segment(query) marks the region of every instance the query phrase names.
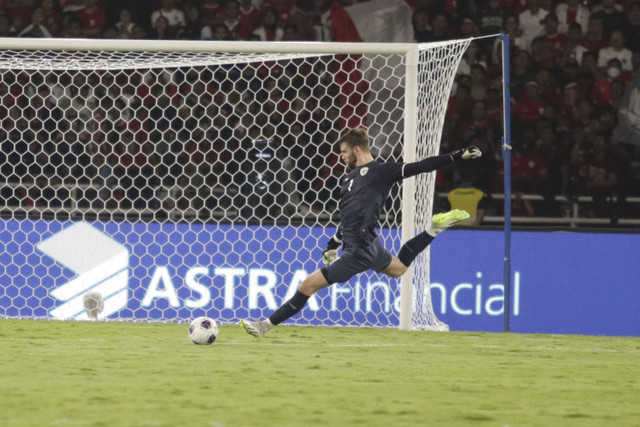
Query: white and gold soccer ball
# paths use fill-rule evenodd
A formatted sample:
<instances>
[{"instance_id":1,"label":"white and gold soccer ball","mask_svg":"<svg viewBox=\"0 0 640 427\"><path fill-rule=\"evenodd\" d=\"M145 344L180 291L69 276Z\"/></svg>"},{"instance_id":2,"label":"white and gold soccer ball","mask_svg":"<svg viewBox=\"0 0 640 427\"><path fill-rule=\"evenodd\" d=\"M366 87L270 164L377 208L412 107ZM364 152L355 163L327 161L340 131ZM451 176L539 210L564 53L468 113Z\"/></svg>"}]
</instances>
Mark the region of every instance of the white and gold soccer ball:
<instances>
[{"instance_id":1,"label":"white and gold soccer ball","mask_svg":"<svg viewBox=\"0 0 640 427\"><path fill-rule=\"evenodd\" d=\"M192 320L189 326L189 336L192 342L199 345L209 345L215 342L219 333L219 330L216 321L206 316L201 316Z\"/></svg>"}]
</instances>

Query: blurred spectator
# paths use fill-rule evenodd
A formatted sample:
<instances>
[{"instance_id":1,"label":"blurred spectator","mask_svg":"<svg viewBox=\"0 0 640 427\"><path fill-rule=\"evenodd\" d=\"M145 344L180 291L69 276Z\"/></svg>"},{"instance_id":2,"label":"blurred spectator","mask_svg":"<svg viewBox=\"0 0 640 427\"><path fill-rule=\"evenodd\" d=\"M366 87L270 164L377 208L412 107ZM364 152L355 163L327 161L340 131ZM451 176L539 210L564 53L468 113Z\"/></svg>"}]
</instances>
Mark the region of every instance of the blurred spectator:
<instances>
[{"instance_id":1,"label":"blurred spectator","mask_svg":"<svg viewBox=\"0 0 640 427\"><path fill-rule=\"evenodd\" d=\"M127 39L131 38L133 29L136 25L133 21L133 15L130 9L126 8L120 9L119 17L119 21L115 25L119 38Z\"/></svg>"},{"instance_id":2,"label":"blurred spectator","mask_svg":"<svg viewBox=\"0 0 640 427\"><path fill-rule=\"evenodd\" d=\"M119 37L118 31L116 27L113 25L108 25L103 29L102 36L103 39L118 39Z\"/></svg>"},{"instance_id":3,"label":"blurred spectator","mask_svg":"<svg viewBox=\"0 0 640 427\"><path fill-rule=\"evenodd\" d=\"M32 22L32 14L33 10L36 6L36 0L17 0L19 1L14 1L7 5L7 11L11 18L13 24L17 32L21 32L24 28Z\"/></svg>"},{"instance_id":4,"label":"blurred spectator","mask_svg":"<svg viewBox=\"0 0 640 427\"><path fill-rule=\"evenodd\" d=\"M582 62L583 54L588 51L587 47L582 44L582 36L581 38L582 29L579 23L574 22L569 25L567 33L567 39L565 43L562 63L565 64L571 59L575 60L579 66Z\"/></svg>"},{"instance_id":5,"label":"blurred spectator","mask_svg":"<svg viewBox=\"0 0 640 427\"><path fill-rule=\"evenodd\" d=\"M141 26L139 25L135 25L132 29L131 35L131 39L137 39L142 40L147 38L147 33L145 29Z\"/></svg>"},{"instance_id":6,"label":"blurred spectator","mask_svg":"<svg viewBox=\"0 0 640 427\"><path fill-rule=\"evenodd\" d=\"M471 111L471 115L468 119L461 122L456 136L459 141L460 146L456 146L455 148L461 148L466 147L473 136L480 133L489 134L490 131L493 135L492 128L493 122L487 117L487 104L482 100L475 100Z\"/></svg>"},{"instance_id":7,"label":"blurred spectator","mask_svg":"<svg viewBox=\"0 0 640 427\"><path fill-rule=\"evenodd\" d=\"M208 25L213 26L217 21L217 16L222 10L224 2L217 0L204 0L200 5L202 17L202 21L203 25Z\"/></svg>"},{"instance_id":8,"label":"blurred spectator","mask_svg":"<svg viewBox=\"0 0 640 427\"><path fill-rule=\"evenodd\" d=\"M455 188L448 192L447 197L450 207L449 209L462 209L469 213L470 217L466 220L458 224L460 225L475 226L481 224L484 218L485 212L485 202L486 194L480 189L474 187L474 171L468 167L462 167L460 170L460 184Z\"/></svg>"},{"instance_id":9,"label":"blurred spectator","mask_svg":"<svg viewBox=\"0 0 640 427\"><path fill-rule=\"evenodd\" d=\"M283 34L282 41L299 41L301 40L300 35L300 33L297 26L293 24L286 24L283 28Z\"/></svg>"},{"instance_id":10,"label":"blurred spectator","mask_svg":"<svg viewBox=\"0 0 640 427\"><path fill-rule=\"evenodd\" d=\"M540 68L536 74L535 80L539 83L543 99L545 99L547 104L552 104L558 106L562 104L563 95L561 90L557 83L557 79L547 68ZM557 72L561 74L561 71Z\"/></svg>"},{"instance_id":11,"label":"blurred spectator","mask_svg":"<svg viewBox=\"0 0 640 427\"><path fill-rule=\"evenodd\" d=\"M176 34L176 38L179 34L183 38L195 40L201 39L203 27L202 10L198 5L192 4L186 7L185 14L185 21L186 23L184 27L180 27Z\"/></svg>"},{"instance_id":12,"label":"blurred spectator","mask_svg":"<svg viewBox=\"0 0 640 427\"><path fill-rule=\"evenodd\" d=\"M541 194L541 189L545 184L548 177L547 170L547 166L544 159L536 149L536 145L537 133L531 128L526 128L517 139L517 143L513 144L512 163L512 186L515 191L519 191L525 194Z\"/></svg>"},{"instance_id":13,"label":"blurred spectator","mask_svg":"<svg viewBox=\"0 0 640 427\"><path fill-rule=\"evenodd\" d=\"M16 31L12 24L11 18L5 13L0 13L0 37L13 37L17 35Z\"/></svg>"},{"instance_id":14,"label":"blurred spectator","mask_svg":"<svg viewBox=\"0 0 640 427\"><path fill-rule=\"evenodd\" d=\"M556 51L552 45L547 43L543 43L541 47L539 60L533 66L534 70L536 74L541 70L546 70L550 75L554 81L560 81L561 79L562 70L559 64L560 63L560 59L557 55Z\"/></svg>"},{"instance_id":15,"label":"blurred spectator","mask_svg":"<svg viewBox=\"0 0 640 427\"><path fill-rule=\"evenodd\" d=\"M510 10L504 7L502 0L489 0L482 5L474 18L480 29L481 34L485 35L496 34L500 33L503 27L505 19L513 13Z\"/></svg>"},{"instance_id":16,"label":"blurred spectator","mask_svg":"<svg viewBox=\"0 0 640 427\"><path fill-rule=\"evenodd\" d=\"M611 33L610 40L610 46L602 48L598 52L598 66L603 74L606 74L609 61L614 58L619 60L622 66L622 71L633 71L632 64L632 52L628 49L624 47L625 38L621 30L616 30Z\"/></svg>"},{"instance_id":17,"label":"blurred spectator","mask_svg":"<svg viewBox=\"0 0 640 427\"><path fill-rule=\"evenodd\" d=\"M520 50L513 59L513 67L510 74L511 86L511 96L516 100L520 98L524 92L525 86L526 83L535 79L535 74L531 67L530 54L525 50Z\"/></svg>"},{"instance_id":18,"label":"blurred spectator","mask_svg":"<svg viewBox=\"0 0 640 427\"><path fill-rule=\"evenodd\" d=\"M468 84L464 84L459 81L456 86L455 93L449 100L446 116L448 122L455 126L456 130L458 128L458 124L464 120L467 120L470 116L474 101L470 94L470 90ZM449 151L454 149L451 146Z\"/></svg>"},{"instance_id":19,"label":"blurred spectator","mask_svg":"<svg viewBox=\"0 0 640 427\"><path fill-rule=\"evenodd\" d=\"M555 13L558 18L558 31L565 34L568 32L570 24L575 23L579 24L582 31L586 32L589 20L590 13L589 8L585 5L580 3L580 0L567 0L556 5Z\"/></svg>"},{"instance_id":20,"label":"blurred spectator","mask_svg":"<svg viewBox=\"0 0 640 427\"><path fill-rule=\"evenodd\" d=\"M465 167L473 171L474 178L474 185L485 193L488 194L495 189L498 169L497 158L501 161L499 148L497 148L498 141L495 135L488 132L478 132L472 136L469 141L469 145L473 145L477 147L483 152L483 156L479 158L470 160L468 163L465 163Z\"/></svg>"},{"instance_id":21,"label":"blurred spectator","mask_svg":"<svg viewBox=\"0 0 640 427\"><path fill-rule=\"evenodd\" d=\"M225 5L222 12L222 23L227 27L228 31L228 38L237 40L240 39L240 34L245 34L250 35L252 28L242 28L243 22L239 18L239 3L235 0L229 0Z\"/></svg>"},{"instance_id":22,"label":"blurred spectator","mask_svg":"<svg viewBox=\"0 0 640 427\"><path fill-rule=\"evenodd\" d=\"M61 11L57 0L41 0L41 6L43 11L44 17L43 22L51 34L56 35L59 33L60 27Z\"/></svg>"},{"instance_id":23,"label":"blurred spectator","mask_svg":"<svg viewBox=\"0 0 640 427\"><path fill-rule=\"evenodd\" d=\"M63 24L62 31L60 37L69 38L82 38L82 21L75 17Z\"/></svg>"},{"instance_id":24,"label":"blurred spectator","mask_svg":"<svg viewBox=\"0 0 640 427\"><path fill-rule=\"evenodd\" d=\"M616 0L602 0L601 9L593 12L591 15L591 19L600 19L602 22L602 35L605 40L609 40L613 32L613 31L623 29L627 21L625 13L617 9Z\"/></svg>"},{"instance_id":25,"label":"blurred spectator","mask_svg":"<svg viewBox=\"0 0 640 427\"><path fill-rule=\"evenodd\" d=\"M226 24L222 23L220 23L214 26L213 35L212 39L214 40L223 41L234 40Z\"/></svg>"},{"instance_id":26,"label":"blurred spectator","mask_svg":"<svg viewBox=\"0 0 640 427\"><path fill-rule=\"evenodd\" d=\"M559 80L556 82L558 87L562 88L568 83L573 82L577 82L578 79L579 65L576 59L570 58L563 62L562 67L562 73Z\"/></svg>"},{"instance_id":27,"label":"blurred spectator","mask_svg":"<svg viewBox=\"0 0 640 427\"><path fill-rule=\"evenodd\" d=\"M575 121L583 130L587 131L591 123L593 110L593 106L590 100L585 97L581 97L577 103L577 107L575 113Z\"/></svg>"},{"instance_id":28,"label":"blurred spectator","mask_svg":"<svg viewBox=\"0 0 640 427\"><path fill-rule=\"evenodd\" d=\"M313 27L314 40L318 41L332 41L333 37L332 32L332 22L330 10L330 5L333 3L329 0L313 0L312 8L308 15L309 15L308 21L310 22Z\"/></svg>"},{"instance_id":29,"label":"blurred spectator","mask_svg":"<svg viewBox=\"0 0 640 427\"><path fill-rule=\"evenodd\" d=\"M283 23L288 21L293 15L300 12L296 5L296 0L266 0L263 7L275 10L278 16L278 21Z\"/></svg>"},{"instance_id":30,"label":"blurred spectator","mask_svg":"<svg viewBox=\"0 0 640 427\"><path fill-rule=\"evenodd\" d=\"M414 11L412 21L413 22L414 38L417 43L422 43L430 41L432 37L432 27L429 18L429 14L426 8L421 8Z\"/></svg>"},{"instance_id":31,"label":"blurred spectator","mask_svg":"<svg viewBox=\"0 0 640 427\"><path fill-rule=\"evenodd\" d=\"M550 12L544 19L544 30L543 35L545 44L552 46L557 60L561 60L564 56L565 48L567 41L567 35L562 33L558 32L558 19L556 15Z\"/></svg>"},{"instance_id":32,"label":"blurred spectator","mask_svg":"<svg viewBox=\"0 0 640 427\"><path fill-rule=\"evenodd\" d=\"M530 46L529 50L530 54L530 60L533 67L537 66L537 64L541 62L542 51L543 45L543 37L537 37L530 41Z\"/></svg>"},{"instance_id":33,"label":"blurred spectator","mask_svg":"<svg viewBox=\"0 0 640 427\"><path fill-rule=\"evenodd\" d=\"M598 217L606 217L610 215L610 207L607 202L607 198L614 190L618 179L615 170L615 160L610 153L606 135L599 133L590 138L584 138L575 144L571 153L571 162L573 189L578 194L587 194L593 196L593 214Z\"/></svg>"},{"instance_id":34,"label":"blurred spectator","mask_svg":"<svg viewBox=\"0 0 640 427\"><path fill-rule=\"evenodd\" d=\"M469 86L471 91L471 95L473 99L478 100L484 99L486 92L488 84L485 66L477 63L470 66L470 82Z\"/></svg>"},{"instance_id":35,"label":"blurred spectator","mask_svg":"<svg viewBox=\"0 0 640 427\"><path fill-rule=\"evenodd\" d=\"M586 93L590 93L593 85L598 80L604 77L597 66L597 52L592 51L588 51L583 54L582 61L577 77L580 88L586 90Z\"/></svg>"},{"instance_id":36,"label":"blurred spectator","mask_svg":"<svg viewBox=\"0 0 640 427\"><path fill-rule=\"evenodd\" d=\"M529 42L520 29L517 17L513 16L509 16L505 18L503 32L509 36L510 48L510 54L513 58L521 51L525 51L529 49ZM502 51L502 42L500 38L496 38L493 43L492 54L492 62L495 64L501 63Z\"/></svg>"},{"instance_id":37,"label":"blurred spectator","mask_svg":"<svg viewBox=\"0 0 640 427\"><path fill-rule=\"evenodd\" d=\"M258 37L260 41L281 41L283 36L283 30L278 24L278 15L276 11L272 9L265 10L263 21L263 25L259 27L255 30L253 34Z\"/></svg>"},{"instance_id":38,"label":"blurred spectator","mask_svg":"<svg viewBox=\"0 0 640 427\"><path fill-rule=\"evenodd\" d=\"M25 27L18 35L18 37L43 37L48 38L52 37L52 35L44 24L44 13L42 8L39 7L34 9L31 15L32 20L30 24Z\"/></svg>"},{"instance_id":39,"label":"blurred spectator","mask_svg":"<svg viewBox=\"0 0 640 427\"><path fill-rule=\"evenodd\" d=\"M534 80L526 82L524 94L516 103L515 116L521 123L528 124L533 124L541 117L545 107L545 103L542 97L539 83Z\"/></svg>"},{"instance_id":40,"label":"blurred spectator","mask_svg":"<svg viewBox=\"0 0 640 427\"><path fill-rule=\"evenodd\" d=\"M555 202L555 195L566 195L569 187L569 157L570 147L561 141L555 128L550 121L550 124L540 131L536 143L536 155L542 158L546 167L546 178L540 182L540 192L545 198L544 212L546 216L561 215L558 211L558 206Z\"/></svg>"},{"instance_id":41,"label":"blurred spectator","mask_svg":"<svg viewBox=\"0 0 640 427\"><path fill-rule=\"evenodd\" d=\"M630 161L628 166L629 168L629 177L627 185L625 190L625 194L631 195L640 196L640 146L635 146L633 147L629 147L630 155ZM636 207L635 212L637 218L639 211L638 210Z\"/></svg>"},{"instance_id":42,"label":"blurred spectator","mask_svg":"<svg viewBox=\"0 0 640 427\"><path fill-rule=\"evenodd\" d=\"M240 0L239 14L240 26L239 38L243 40L247 39L261 23L262 13L254 4L252 0Z\"/></svg>"},{"instance_id":43,"label":"blurred spectator","mask_svg":"<svg viewBox=\"0 0 640 427\"><path fill-rule=\"evenodd\" d=\"M520 27L524 35L528 40L532 40L540 35L544 29L543 21L549 11L541 7L541 0L528 0L526 3L527 7L519 16Z\"/></svg>"},{"instance_id":44,"label":"blurred spectator","mask_svg":"<svg viewBox=\"0 0 640 427\"><path fill-rule=\"evenodd\" d=\"M622 75L622 63L616 58L611 58L608 63L605 71L606 77L595 82L591 94L592 101L597 105L605 105L609 104L611 99L610 94L610 85L613 80L620 80L624 82Z\"/></svg>"},{"instance_id":45,"label":"blurred spectator","mask_svg":"<svg viewBox=\"0 0 640 427\"><path fill-rule=\"evenodd\" d=\"M481 35L479 28L473 20L469 18L465 18L462 22L460 32L460 38L472 38L477 37Z\"/></svg>"},{"instance_id":46,"label":"blurred spectator","mask_svg":"<svg viewBox=\"0 0 640 427\"><path fill-rule=\"evenodd\" d=\"M99 0L84 0L86 4L84 8L76 12L79 19L83 22L82 35L85 37L98 37L102 32L106 25L106 13L98 6Z\"/></svg>"},{"instance_id":47,"label":"blurred spectator","mask_svg":"<svg viewBox=\"0 0 640 427\"><path fill-rule=\"evenodd\" d=\"M619 79L615 79L610 82L609 88L609 105L617 111L619 110L622 104L622 100L625 92L626 86L623 80Z\"/></svg>"},{"instance_id":48,"label":"blurred spectator","mask_svg":"<svg viewBox=\"0 0 640 427\"><path fill-rule=\"evenodd\" d=\"M627 21L624 30L626 42L626 47L635 53L640 52L640 2L634 0L629 6L628 14L626 15Z\"/></svg>"},{"instance_id":49,"label":"blurred spectator","mask_svg":"<svg viewBox=\"0 0 640 427\"><path fill-rule=\"evenodd\" d=\"M609 40L603 36L603 30L602 19L595 17L592 15L589 21L587 29L586 36L583 38L582 43L587 49L597 52L602 48L608 46Z\"/></svg>"},{"instance_id":50,"label":"blurred spectator","mask_svg":"<svg viewBox=\"0 0 640 427\"><path fill-rule=\"evenodd\" d=\"M163 40L169 40L173 38L173 32L170 27L168 20L165 16L160 16L155 19L155 23L150 35L150 39Z\"/></svg>"},{"instance_id":51,"label":"blurred spectator","mask_svg":"<svg viewBox=\"0 0 640 427\"><path fill-rule=\"evenodd\" d=\"M613 131L617 124L617 117L616 110L612 106L608 105L602 105L598 106L596 114L601 126L601 131L610 139L613 134Z\"/></svg>"},{"instance_id":52,"label":"blurred spectator","mask_svg":"<svg viewBox=\"0 0 640 427\"><path fill-rule=\"evenodd\" d=\"M186 25L186 22L184 12L174 6L174 0L160 0L160 8L155 10L151 15L150 21L152 28L155 28L155 24L157 19L162 16L166 19L171 32L175 31L178 27Z\"/></svg>"},{"instance_id":53,"label":"blurred spectator","mask_svg":"<svg viewBox=\"0 0 640 427\"><path fill-rule=\"evenodd\" d=\"M485 55L483 55L481 49L476 41L471 41L461 60L457 70L458 75L471 75L471 66L477 64L486 67L487 63L487 59Z\"/></svg>"},{"instance_id":54,"label":"blurred spectator","mask_svg":"<svg viewBox=\"0 0 640 427\"><path fill-rule=\"evenodd\" d=\"M450 40L452 37L449 26L448 19L446 15L442 13L438 13L434 15L432 23L432 33L430 41L434 42L437 41L443 41Z\"/></svg>"},{"instance_id":55,"label":"blurred spectator","mask_svg":"<svg viewBox=\"0 0 640 427\"><path fill-rule=\"evenodd\" d=\"M577 82L573 81L566 84L563 88L563 97L562 101L558 107L558 120L563 126L567 126L570 122L578 117L578 108L580 101L584 98L583 94L580 90Z\"/></svg>"}]
</instances>

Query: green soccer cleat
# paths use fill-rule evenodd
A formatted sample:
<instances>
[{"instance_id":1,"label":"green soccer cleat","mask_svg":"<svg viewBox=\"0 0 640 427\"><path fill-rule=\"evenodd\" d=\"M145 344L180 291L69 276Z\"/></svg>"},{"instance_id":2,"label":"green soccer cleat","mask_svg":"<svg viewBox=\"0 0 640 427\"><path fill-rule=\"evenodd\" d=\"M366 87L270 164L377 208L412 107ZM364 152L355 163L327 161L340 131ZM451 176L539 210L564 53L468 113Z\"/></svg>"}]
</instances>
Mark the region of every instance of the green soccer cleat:
<instances>
[{"instance_id":1,"label":"green soccer cleat","mask_svg":"<svg viewBox=\"0 0 640 427\"><path fill-rule=\"evenodd\" d=\"M448 212L436 214L432 218L431 226L432 230L438 234L448 228L452 226L461 221L467 220L470 216L466 211L462 210L455 209Z\"/></svg>"},{"instance_id":2,"label":"green soccer cleat","mask_svg":"<svg viewBox=\"0 0 640 427\"><path fill-rule=\"evenodd\" d=\"M256 321L240 320L240 324L244 329L247 333L257 338L264 337L270 328L269 324L263 321Z\"/></svg>"}]
</instances>

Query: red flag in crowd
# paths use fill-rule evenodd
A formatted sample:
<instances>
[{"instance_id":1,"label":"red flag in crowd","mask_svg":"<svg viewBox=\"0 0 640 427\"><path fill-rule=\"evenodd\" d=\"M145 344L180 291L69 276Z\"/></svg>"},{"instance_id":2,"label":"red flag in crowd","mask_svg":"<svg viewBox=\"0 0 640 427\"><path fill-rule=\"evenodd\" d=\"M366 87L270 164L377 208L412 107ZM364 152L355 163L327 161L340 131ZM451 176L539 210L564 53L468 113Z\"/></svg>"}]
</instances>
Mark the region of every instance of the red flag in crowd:
<instances>
[{"instance_id":1,"label":"red flag in crowd","mask_svg":"<svg viewBox=\"0 0 640 427\"><path fill-rule=\"evenodd\" d=\"M340 125L342 129L358 127L365 124L367 110L364 102L369 86L364 79L359 67L362 55L337 55L338 67L335 78L340 87L340 104L341 114ZM339 42L363 42L353 21L348 13L338 2L334 2L330 8L332 24L332 30L335 40Z\"/></svg>"}]
</instances>

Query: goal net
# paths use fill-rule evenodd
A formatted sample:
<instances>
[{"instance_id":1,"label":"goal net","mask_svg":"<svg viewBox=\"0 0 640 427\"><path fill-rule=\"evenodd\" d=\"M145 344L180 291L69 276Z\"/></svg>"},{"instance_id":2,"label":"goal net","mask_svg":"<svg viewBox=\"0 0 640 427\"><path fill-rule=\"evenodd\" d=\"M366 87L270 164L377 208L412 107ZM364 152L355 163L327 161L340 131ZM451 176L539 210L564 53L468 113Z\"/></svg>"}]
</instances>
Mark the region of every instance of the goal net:
<instances>
[{"instance_id":1,"label":"goal net","mask_svg":"<svg viewBox=\"0 0 640 427\"><path fill-rule=\"evenodd\" d=\"M423 45L404 44L242 43L0 39L1 148L0 155L0 317L67 319L101 319L180 322L205 314L227 324L243 318L262 318L291 296L304 278L320 266L322 251L338 223L338 183L344 171L335 142L348 127L368 127L377 160L410 161L438 153L442 125L455 72L469 40ZM410 328L447 330L432 309L429 284L429 253L418 258L403 281L368 272L319 292L291 322L303 324L391 327L409 318ZM405 181L393 188L379 220L385 246L396 253L404 240L425 229L432 211L433 173Z\"/></svg>"}]
</instances>

